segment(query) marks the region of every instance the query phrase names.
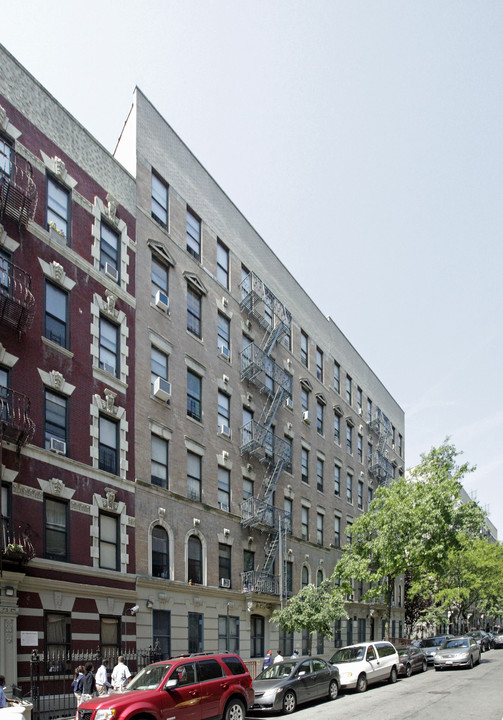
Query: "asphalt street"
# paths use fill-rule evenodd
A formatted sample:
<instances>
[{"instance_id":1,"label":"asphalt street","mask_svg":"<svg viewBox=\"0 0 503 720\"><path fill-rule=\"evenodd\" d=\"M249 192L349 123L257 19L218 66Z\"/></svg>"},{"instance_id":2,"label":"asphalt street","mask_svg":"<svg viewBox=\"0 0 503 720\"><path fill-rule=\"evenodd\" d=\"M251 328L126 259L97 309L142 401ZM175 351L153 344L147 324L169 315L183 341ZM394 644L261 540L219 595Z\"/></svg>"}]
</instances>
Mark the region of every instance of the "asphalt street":
<instances>
[{"instance_id":1,"label":"asphalt street","mask_svg":"<svg viewBox=\"0 0 503 720\"><path fill-rule=\"evenodd\" d=\"M360 694L353 692L341 693L335 701L321 701L300 706L292 716L297 720L399 720L481 720L503 720L503 650L490 650L482 655L481 663L471 670L459 669L437 672L430 666L427 672L400 679L395 685L385 684L370 687L366 692ZM257 713L246 716L254 719L278 717L271 714Z\"/></svg>"}]
</instances>

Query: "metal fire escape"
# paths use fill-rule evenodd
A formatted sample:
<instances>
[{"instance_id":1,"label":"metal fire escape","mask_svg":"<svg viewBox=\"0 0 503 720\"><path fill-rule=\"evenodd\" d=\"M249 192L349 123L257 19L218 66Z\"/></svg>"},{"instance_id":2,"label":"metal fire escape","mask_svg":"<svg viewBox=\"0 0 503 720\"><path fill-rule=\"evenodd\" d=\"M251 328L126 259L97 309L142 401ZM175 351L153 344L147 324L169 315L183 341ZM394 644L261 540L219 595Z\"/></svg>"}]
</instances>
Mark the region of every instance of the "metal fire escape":
<instances>
[{"instance_id":1,"label":"metal fire escape","mask_svg":"<svg viewBox=\"0 0 503 720\"><path fill-rule=\"evenodd\" d=\"M388 486L393 476L393 467L386 457L386 453L389 439L392 433L392 426L391 422L385 414L378 408L376 413L369 423L369 430L373 431L378 437L377 448L373 450L371 461L369 468L369 474L375 477L379 483Z\"/></svg>"},{"instance_id":2,"label":"metal fire escape","mask_svg":"<svg viewBox=\"0 0 503 720\"><path fill-rule=\"evenodd\" d=\"M243 589L278 594L278 581L272 570L279 550L281 556L287 533L291 532L291 516L273 506L273 497L282 469L291 470L291 447L289 443L274 434L274 422L278 409L287 398L291 398L292 388L291 375L274 361L271 355L275 347L290 330L291 314L284 306L254 273L250 273L241 284L241 310L247 312L265 332L260 347L251 342L241 353L241 379L253 384L267 397L258 421L252 419L241 428L241 453L257 459L265 466L264 476L257 496L248 498L241 503L242 526L259 529L268 533L265 549L265 557L262 570L245 571L242 575ZM280 572L279 594L283 596L282 577L284 573Z\"/></svg>"}]
</instances>

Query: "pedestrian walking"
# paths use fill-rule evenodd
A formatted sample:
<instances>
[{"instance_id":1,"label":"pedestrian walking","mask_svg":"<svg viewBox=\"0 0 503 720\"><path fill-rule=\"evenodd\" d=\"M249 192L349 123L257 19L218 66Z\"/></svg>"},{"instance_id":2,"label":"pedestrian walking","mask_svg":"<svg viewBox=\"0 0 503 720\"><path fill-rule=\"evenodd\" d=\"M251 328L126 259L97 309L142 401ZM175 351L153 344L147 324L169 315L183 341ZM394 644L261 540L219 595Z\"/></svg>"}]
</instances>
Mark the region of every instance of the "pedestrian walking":
<instances>
[{"instance_id":1,"label":"pedestrian walking","mask_svg":"<svg viewBox=\"0 0 503 720\"><path fill-rule=\"evenodd\" d=\"M266 669L268 667L273 664L272 651L268 650L265 657L263 661L262 670Z\"/></svg>"},{"instance_id":2,"label":"pedestrian walking","mask_svg":"<svg viewBox=\"0 0 503 720\"><path fill-rule=\"evenodd\" d=\"M89 700L95 695L96 691L96 684L94 674L94 667L92 663L88 662L85 666L85 674L82 681L82 702Z\"/></svg>"},{"instance_id":3,"label":"pedestrian walking","mask_svg":"<svg viewBox=\"0 0 503 720\"><path fill-rule=\"evenodd\" d=\"M130 679L131 674L128 668L124 663L124 657L119 655L117 665L113 668L111 680L112 686L115 691L119 692L123 692Z\"/></svg>"},{"instance_id":4,"label":"pedestrian walking","mask_svg":"<svg viewBox=\"0 0 503 720\"><path fill-rule=\"evenodd\" d=\"M82 701L82 684L85 672L84 666L80 665L75 668L74 675L74 679L72 682L72 689L77 702L78 707Z\"/></svg>"},{"instance_id":5,"label":"pedestrian walking","mask_svg":"<svg viewBox=\"0 0 503 720\"><path fill-rule=\"evenodd\" d=\"M107 695L112 684L108 680L108 660L103 659L101 664L96 673L95 679L96 683L96 689L99 696Z\"/></svg>"},{"instance_id":6,"label":"pedestrian walking","mask_svg":"<svg viewBox=\"0 0 503 720\"><path fill-rule=\"evenodd\" d=\"M281 662L285 659L283 657L281 654L280 650L277 650L277 653L274 659L274 664Z\"/></svg>"}]
</instances>

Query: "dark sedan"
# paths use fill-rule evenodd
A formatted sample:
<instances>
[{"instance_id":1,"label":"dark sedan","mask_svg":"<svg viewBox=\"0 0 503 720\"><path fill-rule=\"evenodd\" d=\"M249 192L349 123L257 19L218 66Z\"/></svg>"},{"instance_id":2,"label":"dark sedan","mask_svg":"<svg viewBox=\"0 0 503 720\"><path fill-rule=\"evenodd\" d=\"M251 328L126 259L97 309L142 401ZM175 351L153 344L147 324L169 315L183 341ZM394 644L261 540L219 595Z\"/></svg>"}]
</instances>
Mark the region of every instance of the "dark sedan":
<instances>
[{"instance_id":1,"label":"dark sedan","mask_svg":"<svg viewBox=\"0 0 503 720\"><path fill-rule=\"evenodd\" d=\"M414 646L408 646L404 647L398 648L399 662L398 674L410 677L415 672L423 672L427 670L427 659L425 654L421 648Z\"/></svg>"},{"instance_id":2,"label":"dark sedan","mask_svg":"<svg viewBox=\"0 0 503 720\"><path fill-rule=\"evenodd\" d=\"M480 630L475 630L468 633L467 634L475 639L480 647L481 652L485 652L489 650L491 645L490 642L490 638L488 634L484 631Z\"/></svg>"},{"instance_id":3,"label":"dark sedan","mask_svg":"<svg viewBox=\"0 0 503 720\"><path fill-rule=\"evenodd\" d=\"M492 648L499 648L503 647L503 631L499 631L494 633L492 638L491 645Z\"/></svg>"},{"instance_id":4,"label":"dark sedan","mask_svg":"<svg viewBox=\"0 0 503 720\"><path fill-rule=\"evenodd\" d=\"M255 694L253 709L258 710L291 713L295 710L298 704L324 697L328 699L335 700L339 692L340 682L338 669L319 657L284 660L270 666L261 672L253 681L253 687Z\"/></svg>"}]
</instances>

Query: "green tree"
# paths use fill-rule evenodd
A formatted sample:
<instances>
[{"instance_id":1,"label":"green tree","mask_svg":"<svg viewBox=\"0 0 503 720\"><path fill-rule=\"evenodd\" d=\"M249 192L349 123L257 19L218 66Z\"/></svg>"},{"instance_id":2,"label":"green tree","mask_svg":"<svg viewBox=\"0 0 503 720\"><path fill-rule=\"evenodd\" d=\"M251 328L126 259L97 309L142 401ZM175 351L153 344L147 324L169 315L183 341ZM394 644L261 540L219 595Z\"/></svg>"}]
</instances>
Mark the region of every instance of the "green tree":
<instances>
[{"instance_id":1,"label":"green tree","mask_svg":"<svg viewBox=\"0 0 503 720\"><path fill-rule=\"evenodd\" d=\"M457 466L456 457L460 454L446 440L443 445L421 456L421 462L405 477L401 477L386 487L379 487L367 512L361 514L352 524L350 540L344 547L342 557L335 567L334 576L340 578L346 588L355 580L365 581L370 587L364 598L382 597L388 609L388 628L390 622L392 598L396 577L409 573L412 582L428 572L439 576L446 564L448 551L459 547L462 536L480 534L486 515L475 502L463 503L461 499L461 479L472 470L467 464Z\"/></svg>"},{"instance_id":2,"label":"green tree","mask_svg":"<svg viewBox=\"0 0 503 720\"><path fill-rule=\"evenodd\" d=\"M314 631L325 637L332 635L334 621L347 616L344 606L344 596L340 589L329 580L324 580L317 588L314 584L309 584L301 589L298 594L291 597L283 609L274 611L271 618L272 623L278 625L286 632L291 632L307 630L310 636L310 652Z\"/></svg>"}]
</instances>

